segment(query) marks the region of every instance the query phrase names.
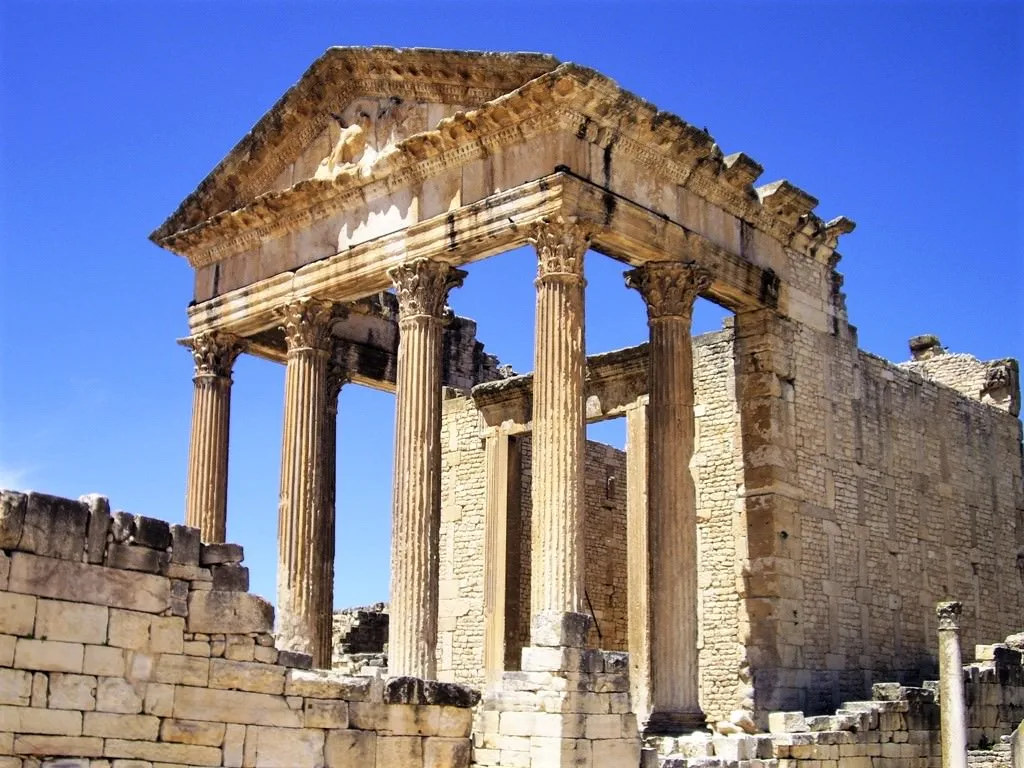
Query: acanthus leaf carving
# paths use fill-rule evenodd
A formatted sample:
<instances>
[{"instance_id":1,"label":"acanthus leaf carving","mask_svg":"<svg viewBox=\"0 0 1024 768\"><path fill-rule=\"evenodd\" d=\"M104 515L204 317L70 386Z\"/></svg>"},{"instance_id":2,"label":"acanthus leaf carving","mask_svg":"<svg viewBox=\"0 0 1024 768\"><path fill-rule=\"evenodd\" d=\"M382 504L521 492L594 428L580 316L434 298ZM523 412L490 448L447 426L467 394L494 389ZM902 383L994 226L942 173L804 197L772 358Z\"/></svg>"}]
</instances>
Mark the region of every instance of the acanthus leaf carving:
<instances>
[{"instance_id":1,"label":"acanthus leaf carving","mask_svg":"<svg viewBox=\"0 0 1024 768\"><path fill-rule=\"evenodd\" d=\"M624 273L626 285L638 291L643 297L647 306L649 322L668 317L691 318L694 304L699 294L709 288L713 281L712 273L693 262L667 261L665 262L650 262Z\"/></svg>"},{"instance_id":2,"label":"acanthus leaf carving","mask_svg":"<svg viewBox=\"0 0 1024 768\"><path fill-rule=\"evenodd\" d=\"M455 268L445 262L425 258L421 258L391 268L387 273L394 283L399 306L399 321L424 316L441 320L445 319L447 298L449 291L462 285L467 273L463 270Z\"/></svg>"},{"instance_id":3,"label":"acanthus leaf carving","mask_svg":"<svg viewBox=\"0 0 1024 768\"><path fill-rule=\"evenodd\" d=\"M221 331L208 331L186 339L181 342L191 350L195 364L194 376L198 378L212 377L230 379L234 362L245 348L245 341L236 335Z\"/></svg>"},{"instance_id":4,"label":"acanthus leaf carving","mask_svg":"<svg viewBox=\"0 0 1024 768\"><path fill-rule=\"evenodd\" d=\"M938 621L938 629L943 630L958 630L960 627L960 621L962 613L962 603L955 601L939 602L936 607L936 614Z\"/></svg>"},{"instance_id":5,"label":"acanthus leaf carving","mask_svg":"<svg viewBox=\"0 0 1024 768\"><path fill-rule=\"evenodd\" d=\"M565 277L583 279L584 257L594 233L594 227L590 222L572 217L564 217L545 218L531 225L527 239L535 247L538 257L538 280L553 277Z\"/></svg>"},{"instance_id":6,"label":"acanthus leaf carving","mask_svg":"<svg viewBox=\"0 0 1024 768\"><path fill-rule=\"evenodd\" d=\"M280 326L284 333L289 354L297 350L311 349L326 353L329 347L330 327L333 316L333 305L329 302L309 297L303 297L285 303L279 310L282 317Z\"/></svg>"}]
</instances>

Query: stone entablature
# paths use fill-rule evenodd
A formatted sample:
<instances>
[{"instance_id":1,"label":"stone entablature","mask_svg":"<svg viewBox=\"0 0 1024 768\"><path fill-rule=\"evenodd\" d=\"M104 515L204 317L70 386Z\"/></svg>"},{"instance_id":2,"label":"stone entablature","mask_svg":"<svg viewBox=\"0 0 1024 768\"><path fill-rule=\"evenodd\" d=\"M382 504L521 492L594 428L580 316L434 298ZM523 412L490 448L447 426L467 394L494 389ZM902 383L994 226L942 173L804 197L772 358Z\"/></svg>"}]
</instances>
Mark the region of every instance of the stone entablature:
<instances>
[{"instance_id":1,"label":"stone entablature","mask_svg":"<svg viewBox=\"0 0 1024 768\"><path fill-rule=\"evenodd\" d=\"M76 501L39 494L0 493L0 768L34 768L53 765L183 768L190 766L289 766L295 768L469 768L472 709L480 695L464 687L409 678L350 677L311 668L311 657L275 648L272 608L264 599L247 593L248 575L237 544L200 544L199 530L111 510L105 497L92 496Z\"/></svg>"}]
</instances>

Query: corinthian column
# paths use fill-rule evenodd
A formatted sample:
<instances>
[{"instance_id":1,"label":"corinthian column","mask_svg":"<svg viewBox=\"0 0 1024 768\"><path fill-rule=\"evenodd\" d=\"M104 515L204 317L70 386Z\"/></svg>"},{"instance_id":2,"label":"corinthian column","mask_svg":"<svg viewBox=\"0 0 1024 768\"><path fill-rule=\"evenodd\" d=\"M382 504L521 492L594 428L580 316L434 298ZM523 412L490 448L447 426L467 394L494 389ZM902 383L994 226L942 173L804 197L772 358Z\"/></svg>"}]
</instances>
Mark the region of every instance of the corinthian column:
<instances>
[{"instance_id":1,"label":"corinthian column","mask_svg":"<svg viewBox=\"0 0 1024 768\"><path fill-rule=\"evenodd\" d=\"M318 620L317 654L314 658L314 665L319 668L330 668L332 663L333 629L333 598L336 526L336 481L338 400L342 387L350 380L347 369L335 362L328 362L326 377L325 414L323 427L322 466L324 510L322 531L319 535L321 572L319 589L317 593L319 600L315 614Z\"/></svg>"},{"instance_id":2,"label":"corinthian column","mask_svg":"<svg viewBox=\"0 0 1024 768\"><path fill-rule=\"evenodd\" d=\"M962 606L960 602L951 601L938 603L936 607L939 641L939 668L940 676L939 691L941 755L943 768L967 768L967 726L963 671L959 635Z\"/></svg>"},{"instance_id":3,"label":"corinthian column","mask_svg":"<svg viewBox=\"0 0 1024 768\"><path fill-rule=\"evenodd\" d=\"M448 290L462 284L465 273L442 262L421 259L390 269L388 274L394 282L399 304L399 341L396 380L396 421L395 434L388 673L431 679L436 678L439 542L441 485L440 468L440 445L443 327Z\"/></svg>"},{"instance_id":4,"label":"corinthian column","mask_svg":"<svg viewBox=\"0 0 1024 768\"><path fill-rule=\"evenodd\" d=\"M225 542L231 377L233 363L243 348L242 339L224 332L207 332L181 341L192 350L195 363L192 421L186 496L185 524L200 529L203 542Z\"/></svg>"},{"instance_id":5,"label":"corinthian column","mask_svg":"<svg viewBox=\"0 0 1024 768\"><path fill-rule=\"evenodd\" d=\"M571 615L582 613L584 540L583 529L585 426L584 397L585 348L584 335L584 258L592 233L588 226L575 220L555 219L535 223L529 237L538 254L538 276L536 280L535 361L533 404L531 639L532 645L581 645L588 622Z\"/></svg>"},{"instance_id":6,"label":"corinthian column","mask_svg":"<svg viewBox=\"0 0 1024 768\"><path fill-rule=\"evenodd\" d=\"M694 448L693 373L691 327L693 306L698 294L710 285L710 275L694 265L680 262L652 262L626 273L626 285L639 291L646 301L650 332L649 357L648 452L649 638L650 676L648 733L667 733L700 727L704 721L698 699L699 675L697 652L697 536L695 490L689 467Z\"/></svg>"},{"instance_id":7,"label":"corinthian column","mask_svg":"<svg viewBox=\"0 0 1024 768\"><path fill-rule=\"evenodd\" d=\"M287 341L285 400L278 527L279 545L277 600L278 622L277 631L280 647L321 658L318 626L323 575L321 538L325 524L322 451L325 415L326 373L330 334L331 304L311 298L304 298L288 303L283 309L282 327Z\"/></svg>"}]
</instances>

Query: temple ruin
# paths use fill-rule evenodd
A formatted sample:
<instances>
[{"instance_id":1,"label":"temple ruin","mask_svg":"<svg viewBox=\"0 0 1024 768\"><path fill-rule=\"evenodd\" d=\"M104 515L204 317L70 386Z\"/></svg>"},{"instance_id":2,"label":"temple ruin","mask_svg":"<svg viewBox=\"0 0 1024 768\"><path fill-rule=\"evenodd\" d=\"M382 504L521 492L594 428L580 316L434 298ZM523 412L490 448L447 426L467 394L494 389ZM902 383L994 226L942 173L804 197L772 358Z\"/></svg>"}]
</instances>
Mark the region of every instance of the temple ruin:
<instances>
[{"instance_id":1,"label":"temple ruin","mask_svg":"<svg viewBox=\"0 0 1024 768\"><path fill-rule=\"evenodd\" d=\"M395 766L786 767L940 765L950 726L939 727L937 637L971 661L952 690L967 690L961 752L1000 746L1024 715L1024 555L1019 365L947 352L932 335L911 339L911 360L897 365L860 350L845 308L837 247L853 221L818 218L815 198L785 180L754 186L763 169L743 152L724 154L709 133L654 107L593 70L543 55L334 47L324 53L150 237L196 270L185 344L196 362L184 525L167 530L141 516L111 516L104 502L6 494L0 514L7 616L18 700L0 708L0 746L15 754L81 759L52 766L261 765ZM375 647L351 644L375 660L329 673L334 653L334 563L338 394L354 384L395 392L396 412L387 667ZM278 535L278 585L274 631L228 540L227 476L232 366L241 353L281 363L285 384ZM477 340L474 321L452 315L446 298L468 278L460 267L524 245L537 254L534 371L515 374ZM128 681L137 693L141 748L83 730L99 694L77 696L85 717L42 746L16 707L55 710L53 672ZM648 317L649 341L627 350L590 350L584 340L584 261L592 251L618 260ZM32 666L43 609L56 599L107 606L93 640L64 627L62 642L120 648L118 665ZM693 336L691 313L699 296L731 311L720 331ZM625 418L626 451L586 441L588 422ZM53 553L28 532L64 519L70 550ZM146 600L125 597L124 568L153 578ZM991 765L1010 765L1009 741L991 753ZM48 674L50 698L37 699L33 676ZM115 608L123 625L127 642L115 642ZM195 744L195 751L160 751L163 744ZM191 727L207 741L176 736Z\"/></svg>"}]
</instances>

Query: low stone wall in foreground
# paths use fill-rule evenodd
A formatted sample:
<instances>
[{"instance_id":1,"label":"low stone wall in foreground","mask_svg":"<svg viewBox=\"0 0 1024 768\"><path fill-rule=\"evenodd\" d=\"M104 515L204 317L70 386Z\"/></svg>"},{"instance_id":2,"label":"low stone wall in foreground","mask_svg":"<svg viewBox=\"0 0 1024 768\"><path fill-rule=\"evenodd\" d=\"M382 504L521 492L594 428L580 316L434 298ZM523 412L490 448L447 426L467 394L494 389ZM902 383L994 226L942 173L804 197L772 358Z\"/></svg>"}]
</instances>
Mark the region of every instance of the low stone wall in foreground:
<instances>
[{"instance_id":1,"label":"low stone wall in foreground","mask_svg":"<svg viewBox=\"0 0 1024 768\"><path fill-rule=\"evenodd\" d=\"M105 497L93 496L76 501L39 494L0 491L0 768L183 768L187 766L325 768L465 768L469 765L472 710L480 695L462 686L404 678L351 677L312 669L310 657L274 648L272 605L248 592L248 572L237 544L202 545L197 530L111 510Z\"/></svg>"}]
</instances>

